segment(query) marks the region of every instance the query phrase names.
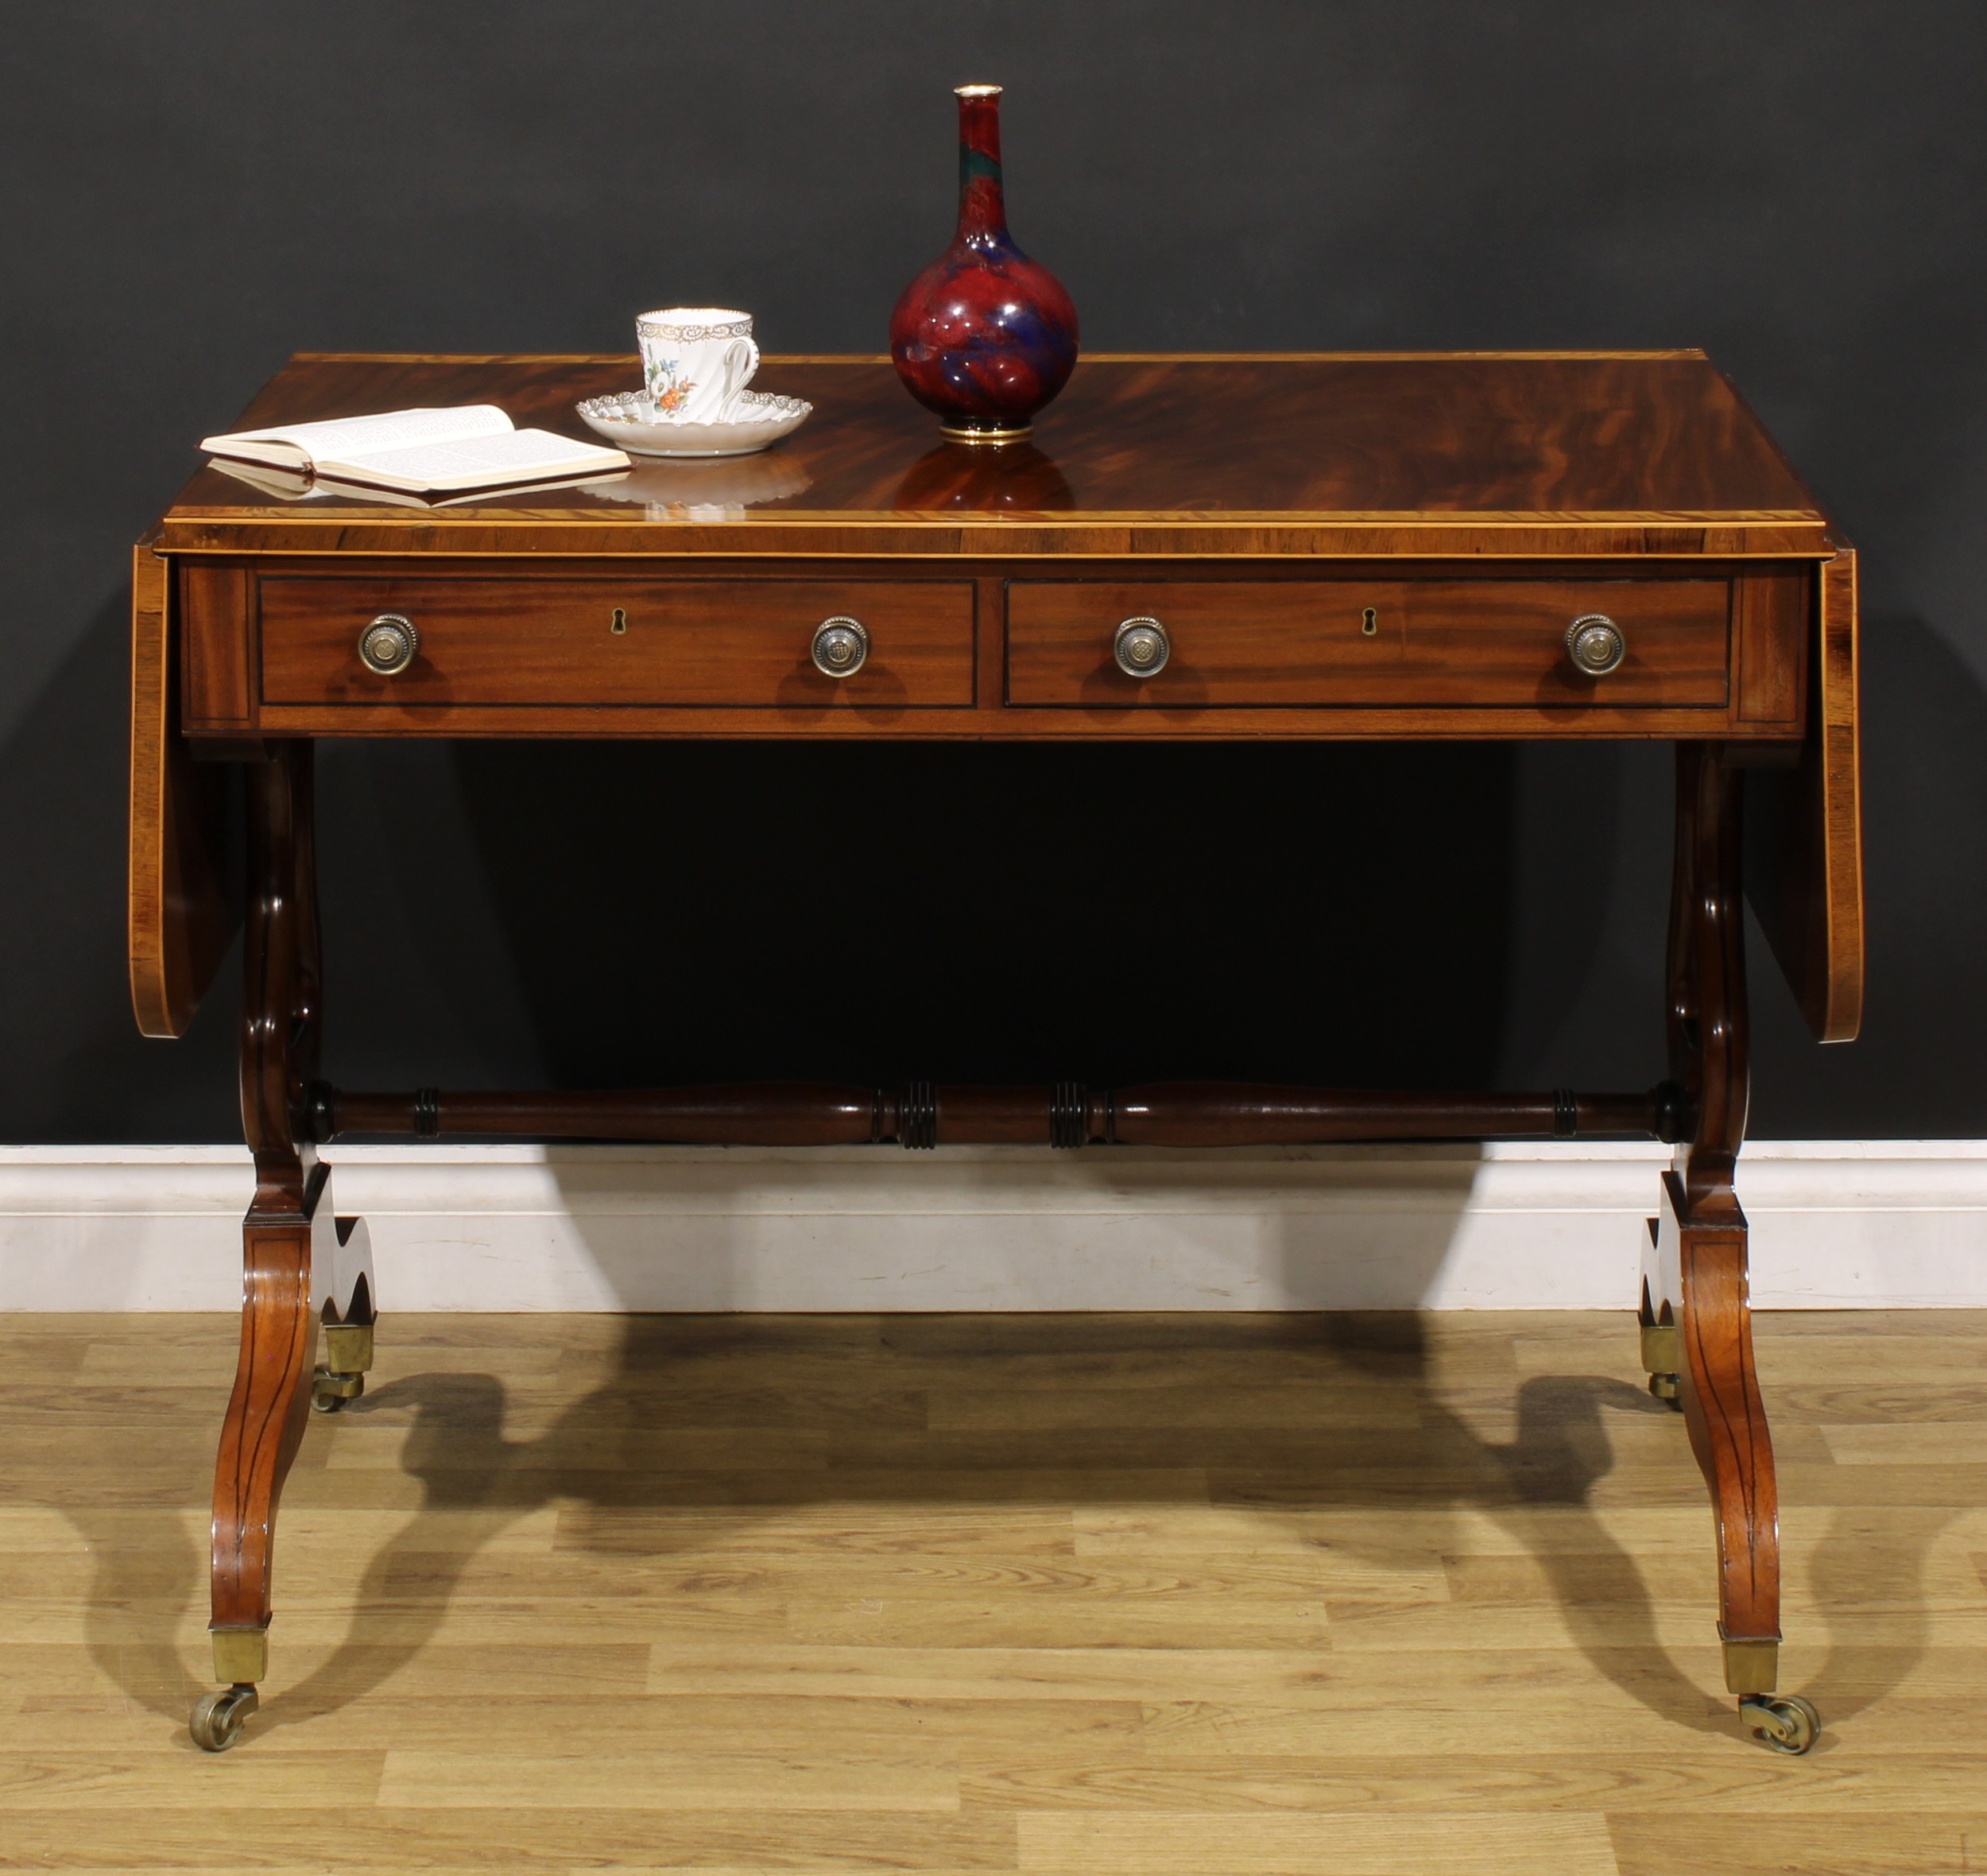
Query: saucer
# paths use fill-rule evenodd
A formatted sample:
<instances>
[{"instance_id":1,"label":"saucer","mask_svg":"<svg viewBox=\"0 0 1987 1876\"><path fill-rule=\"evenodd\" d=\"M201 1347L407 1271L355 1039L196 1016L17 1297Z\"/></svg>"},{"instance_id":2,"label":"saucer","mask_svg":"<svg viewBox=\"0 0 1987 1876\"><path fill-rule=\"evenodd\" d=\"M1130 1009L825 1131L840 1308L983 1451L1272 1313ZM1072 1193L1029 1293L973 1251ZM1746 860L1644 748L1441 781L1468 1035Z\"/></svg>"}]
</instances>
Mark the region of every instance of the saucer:
<instances>
[{"instance_id":1,"label":"saucer","mask_svg":"<svg viewBox=\"0 0 1987 1876\"><path fill-rule=\"evenodd\" d=\"M590 429L626 452L645 455L678 458L735 456L763 450L796 429L814 407L807 401L775 393L748 390L740 393L731 408L736 414L729 421L707 424L657 421L646 391L628 392L583 401L575 408Z\"/></svg>"}]
</instances>

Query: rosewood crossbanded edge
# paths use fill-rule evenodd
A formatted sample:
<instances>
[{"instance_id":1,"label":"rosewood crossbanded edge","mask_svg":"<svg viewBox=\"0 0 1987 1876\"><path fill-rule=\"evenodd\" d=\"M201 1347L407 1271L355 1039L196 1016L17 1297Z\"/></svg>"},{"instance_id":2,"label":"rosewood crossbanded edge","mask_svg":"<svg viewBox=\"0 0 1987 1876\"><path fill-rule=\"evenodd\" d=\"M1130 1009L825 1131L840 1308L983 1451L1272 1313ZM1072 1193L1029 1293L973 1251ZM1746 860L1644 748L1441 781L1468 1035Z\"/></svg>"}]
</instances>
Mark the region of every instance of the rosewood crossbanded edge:
<instances>
[{"instance_id":1,"label":"rosewood crossbanded edge","mask_svg":"<svg viewBox=\"0 0 1987 1876\"><path fill-rule=\"evenodd\" d=\"M1827 520L1739 397L1700 352L1664 353L1086 357L1023 451L990 465L939 443L883 359L767 357L755 382L811 401L815 414L774 452L722 465L645 461L619 486L522 494L422 513L340 497L274 503L216 470L195 475L165 517L167 552L349 552L730 554L1320 555L1830 555ZM235 420L238 428L424 405L498 402L518 423L581 434L573 404L639 382L633 356L480 357L304 354L293 359Z\"/></svg>"}]
</instances>

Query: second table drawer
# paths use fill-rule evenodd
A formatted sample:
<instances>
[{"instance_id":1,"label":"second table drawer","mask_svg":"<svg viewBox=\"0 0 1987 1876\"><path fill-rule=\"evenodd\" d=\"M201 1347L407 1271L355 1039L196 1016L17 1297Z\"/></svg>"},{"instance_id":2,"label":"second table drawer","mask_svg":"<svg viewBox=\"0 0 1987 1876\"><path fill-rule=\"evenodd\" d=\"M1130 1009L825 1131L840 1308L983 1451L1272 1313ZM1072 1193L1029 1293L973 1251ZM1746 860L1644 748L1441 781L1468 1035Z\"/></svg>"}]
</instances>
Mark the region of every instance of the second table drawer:
<instances>
[{"instance_id":1,"label":"second table drawer","mask_svg":"<svg viewBox=\"0 0 1987 1876\"><path fill-rule=\"evenodd\" d=\"M1729 585L1727 580L1431 580L1015 582L1008 588L1008 703L1032 706L1606 706L1723 707L1727 703ZM1626 644L1621 664L1602 676L1587 676L1574 662L1566 641L1571 624L1594 613L1613 621ZM1144 677L1129 676L1116 663L1113 644L1121 622L1144 616L1160 622L1170 648L1164 667Z\"/></svg>"},{"instance_id":2,"label":"second table drawer","mask_svg":"<svg viewBox=\"0 0 1987 1876\"><path fill-rule=\"evenodd\" d=\"M617 579L598 576L565 579L290 577L273 574L260 580L261 696L269 704L645 705L819 707L839 704L870 707L970 707L974 700L974 588L968 580L852 581ZM370 669L358 653L360 634L380 614L403 615L418 633L418 653L406 668L389 676ZM837 616L858 619L869 636L868 653L859 670L835 678L816 669L811 651L817 628Z\"/></svg>"}]
</instances>

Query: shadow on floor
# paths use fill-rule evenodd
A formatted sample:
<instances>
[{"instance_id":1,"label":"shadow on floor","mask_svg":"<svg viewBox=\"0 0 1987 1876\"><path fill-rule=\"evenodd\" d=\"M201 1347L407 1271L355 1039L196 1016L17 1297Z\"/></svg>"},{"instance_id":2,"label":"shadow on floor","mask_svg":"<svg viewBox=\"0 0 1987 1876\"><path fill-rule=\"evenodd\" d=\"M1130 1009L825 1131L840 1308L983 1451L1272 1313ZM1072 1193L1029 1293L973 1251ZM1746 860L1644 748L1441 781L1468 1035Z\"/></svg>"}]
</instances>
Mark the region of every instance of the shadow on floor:
<instances>
[{"instance_id":1,"label":"shadow on floor","mask_svg":"<svg viewBox=\"0 0 1987 1876\"><path fill-rule=\"evenodd\" d=\"M1514 1436L1486 1440L1443 1400L1423 1320L1410 1314L1342 1312L1267 1316L628 1317L606 1377L533 1438L512 1437L507 1385L492 1373L428 1372L389 1382L350 1413L412 1423L400 1463L422 1486L422 1504L355 1585L347 1641L302 1682L275 1684L258 1727L293 1725L333 1713L385 1683L437 1633L468 1560L521 1518L551 1505L568 1508L557 1542L565 1552L668 1556L672 1513L685 1517L684 1543L709 1551L714 1518L748 1528L788 1510L842 1502L1112 1506L1201 1501L1253 1510L1269 1521L1332 1517L1329 1536L1307 1537L1354 1558L1376 1538L1373 1513L1420 1513L1413 1546L1439 1554L1472 1547L1454 1514L1487 1512L1545 1576L1573 1640L1598 1672L1671 1723L1698 1731L1737 1731L1732 1706L1681 1672L1665 1652L1644 1576L1594 1510L1595 1488L1616 1468L1613 1428L1659 1418L1683 1448L1681 1422L1626 1381L1584 1374L1534 1375L1513 1385ZM172 1549L106 1563L91 1618L99 1663L127 1686L132 1654L119 1611L159 1595L168 1576L200 1575L203 1560ZM1893 1634L1880 1650L1835 1649L1818 1683L1830 1719L1858 1711L1903 1680L1923 1650ZM935 1382L952 1393L1026 1394L1023 1424L977 1433L930 1430L925 1397ZM1198 1395L1251 1391L1258 1405L1229 1417L1141 1413L1135 1394L1172 1375ZM1891 1520L1884 1538L1900 1607L1911 1601L1942 1517ZM1326 1413L1265 1413L1264 1388L1361 1402L1340 1426ZM1705 1639L1713 1622L1712 1533L1705 1520ZM1823 1601L1838 1580L1833 1541L1815 1568ZM1114 1385L1127 1387L1121 1424L1096 1404ZM1568 1513L1540 1542L1540 1507ZM1473 1412L1492 1391L1470 1383ZM697 1463L699 1440L723 1448Z\"/></svg>"},{"instance_id":2,"label":"shadow on floor","mask_svg":"<svg viewBox=\"0 0 1987 1876\"><path fill-rule=\"evenodd\" d=\"M469 1561L521 1519L551 1506L564 1509L555 1554L665 1556L679 1544L700 1554L787 1512L837 1503L1110 1507L1210 1503L1254 1514L1343 1557L1396 1568L1401 1547L1438 1556L1482 1551L1458 1514L1486 1513L1545 1578L1571 1638L1598 1671L1669 1723L1699 1732L1736 1731L1733 1707L1680 1670L1665 1650L1644 1574L1596 1510L1597 1488L1617 1469L1617 1435L1638 1422L1677 1443L1669 1480L1696 1497L1680 1421L1626 1381L1588 1373L1445 1378L1424 1320L1410 1312L1250 1316L628 1316L593 1362L606 1376L529 1438L506 1431L521 1411L505 1381L490 1372L419 1372L388 1382L348 1411L348 1424L397 1421L410 1427L399 1467L420 1485L420 1502L353 1587L347 1639L306 1678L285 1685L279 1616L275 1673L258 1731L324 1718L386 1683L438 1633ZM86 1629L93 1660L133 1703L178 1722L205 1685L204 1665L175 1641L178 1612L201 1597L207 1558L182 1508L137 1497L110 1505L62 1505L95 1560ZM1835 1513L1810 1572L1823 1627L1840 1636L1809 1683L1831 1723L1861 1711L1904 1681L1925 1650L1925 1560L1950 1512L1904 1507ZM982 1431L933 1429L927 1410L932 1392L1025 1402ZM1887 1620L1880 1642L1853 1640L1878 1582ZM1704 1638L1714 1622L1710 1521L1704 1519ZM1387 1537L1387 1514L1413 1517L1404 1545ZM1153 1389L1200 1409L1153 1413ZM1470 1420L1510 1424L1511 1438L1486 1438ZM205 1449L204 1416L180 1443ZM289 1543L294 1558L300 1494L293 1488Z\"/></svg>"}]
</instances>

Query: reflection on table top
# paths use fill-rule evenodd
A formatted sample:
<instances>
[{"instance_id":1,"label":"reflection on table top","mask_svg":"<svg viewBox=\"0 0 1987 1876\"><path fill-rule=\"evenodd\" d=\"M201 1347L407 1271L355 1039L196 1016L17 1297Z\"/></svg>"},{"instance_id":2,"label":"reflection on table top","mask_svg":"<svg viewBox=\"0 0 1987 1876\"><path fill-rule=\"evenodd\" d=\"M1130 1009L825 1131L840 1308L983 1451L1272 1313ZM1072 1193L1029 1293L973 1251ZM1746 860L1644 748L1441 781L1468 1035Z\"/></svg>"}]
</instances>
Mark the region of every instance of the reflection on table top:
<instances>
[{"instance_id":1,"label":"reflection on table top","mask_svg":"<svg viewBox=\"0 0 1987 1876\"><path fill-rule=\"evenodd\" d=\"M978 551L1018 539L1000 525L1062 530L1056 545L1017 551L1073 551L1070 529L1217 530L1218 545L1168 535L1164 551L1550 552L1563 537L1572 552L1829 552L1819 508L1741 401L1701 353L1667 353L1089 357L1038 423L1032 443L990 450L941 443L935 420L906 395L885 359L768 357L756 383L809 398L816 410L800 431L761 456L698 463L643 459L626 482L495 498L421 514L345 496L277 504L216 470L196 473L166 516L166 548L249 548L279 544L254 524L283 522L392 546L443 549L493 529L513 550L533 528L584 525L584 538L559 537L560 551L680 551L667 529L725 523L709 551L771 551L773 529L786 552L815 551L905 551L904 529L972 523L973 538L949 549L938 536L923 551ZM234 420L242 428L425 405L498 402L519 423L583 435L574 403L633 383L637 363L623 357L300 355ZM1101 537L1091 551L1144 552L1147 542ZM1427 547L1397 538L1402 526L1436 530Z\"/></svg>"}]
</instances>

